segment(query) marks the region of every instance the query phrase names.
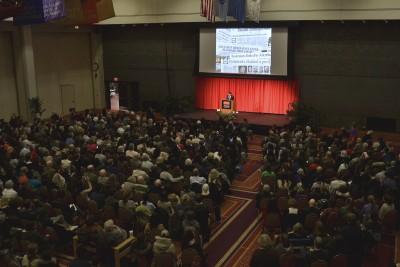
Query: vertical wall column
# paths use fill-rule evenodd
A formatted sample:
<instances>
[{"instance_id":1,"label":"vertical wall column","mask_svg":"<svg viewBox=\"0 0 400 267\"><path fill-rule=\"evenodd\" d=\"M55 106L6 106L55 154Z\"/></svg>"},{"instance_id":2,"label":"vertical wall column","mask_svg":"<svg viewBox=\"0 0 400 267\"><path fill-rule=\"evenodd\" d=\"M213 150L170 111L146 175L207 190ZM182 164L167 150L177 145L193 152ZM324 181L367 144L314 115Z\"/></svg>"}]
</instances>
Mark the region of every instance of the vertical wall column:
<instances>
[{"instance_id":1,"label":"vertical wall column","mask_svg":"<svg viewBox=\"0 0 400 267\"><path fill-rule=\"evenodd\" d=\"M36 78L35 63L33 46L32 33L32 29L30 25L21 26L21 41L22 63L23 71L24 83L26 94L27 99L38 97L38 91ZM29 103L28 101L25 102Z\"/></svg>"},{"instance_id":2,"label":"vertical wall column","mask_svg":"<svg viewBox=\"0 0 400 267\"><path fill-rule=\"evenodd\" d=\"M96 109L101 109L106 106L105 97L105 86L104 77L103 54L103 48L102 37L101 33L95 32L90 33L91 53L91 61L93 88L93 107Z\"/></svg>"}]
</instances>

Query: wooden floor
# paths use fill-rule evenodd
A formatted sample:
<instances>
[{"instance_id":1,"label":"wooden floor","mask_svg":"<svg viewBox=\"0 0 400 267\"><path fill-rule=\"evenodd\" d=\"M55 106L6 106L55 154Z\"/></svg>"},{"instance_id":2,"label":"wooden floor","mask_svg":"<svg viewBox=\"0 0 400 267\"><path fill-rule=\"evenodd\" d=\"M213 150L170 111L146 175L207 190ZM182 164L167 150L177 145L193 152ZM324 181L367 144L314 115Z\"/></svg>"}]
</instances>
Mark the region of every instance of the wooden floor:
<instances>
[{"instance_id":1,"label":"wooden floor","mask_svg":"<svg viewBox=\"0 0 400 267\"><path fill-rule=\"evenodd\" d=\"M236 122L243 122L244 119L247 119L249 124L264 126L274 126L281 127L289 124L289 118L285 115L272 114L258 113L238 112ZM196 119L194 120L202 119L215 121L219 119L218 113L214 110L198 110L193 112L180 114L177 115L178 118L189 119Z\"/></svg>"}]
</instances>

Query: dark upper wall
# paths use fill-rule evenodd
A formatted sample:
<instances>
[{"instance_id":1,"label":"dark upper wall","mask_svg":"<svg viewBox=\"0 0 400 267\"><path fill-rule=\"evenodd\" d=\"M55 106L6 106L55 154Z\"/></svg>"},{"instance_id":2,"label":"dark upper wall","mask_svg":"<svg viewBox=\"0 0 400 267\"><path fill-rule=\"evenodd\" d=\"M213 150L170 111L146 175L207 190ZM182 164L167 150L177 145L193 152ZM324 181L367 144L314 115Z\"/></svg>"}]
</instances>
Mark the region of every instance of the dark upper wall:
<instances>
[{"instance_id":1,"label":"dark upper wall","mask_svg":"<svg viewBox=\"0 0 400 267\"><path fill-rule=\"evenodd\" d=\"M164 100L170 89L170 95L175 96L189 96L194 98L195 86L195 82L193 78L193 68L195 64L196 37L197 33L197 29L192 26L167 26L162 27L158 26L150 26L146 27L142 25L137 27L128 26L122 27L118 26L107 28L103 31L104 57L105 79L109 80L116 76L123 81L134 81L139 82L139 86L141 101L155 100L161 102ZM169 74L169 80L170 88L168 88L168 76Z\"/></svg>"},{"instance_id":2,"label":"dark upper wall","mask_svg":"<svg viewBox=\"0 0 400 267\"><path fill-rule=\"evenodd\" d=\"M356 122L360 125L365 122L366 117L371 116L400 119L400 23L368 22L364 24L360 22L331 22L322 24L318 22L304 22L293 28L294 40L294 73L301 86L301 97L303 101L319 110L324 115L324 124L330 126L348 125L352 122ZM171 95L190 96L195 97L195 86L193 71L196 55L197 24L174 24L162 26L123 26L108 27L103 29L105 75L107 80L117 75L122 80L139 81L142 100L159 100L168 95L166 59L166 44L168 53L170 86Z\"/></svg>"},{"instance_id":3,"label":"dark upper wall","mask_svg":"<svg viewBox=\"0 0 400 267\"><path fill-rule=\"evenodd\" d=\"M295 69L296 77L300 80L301 90L301 97L304 102L315 107L324 114L326 124L336 126L356 122L363 125L366 117L371 116L400 119L400 29L399 24L379 22L369 22L365 24L358 22L347 23L342 24L338 23L305 23L296 30L295 43Z\"/></svg>"}]
</instances>

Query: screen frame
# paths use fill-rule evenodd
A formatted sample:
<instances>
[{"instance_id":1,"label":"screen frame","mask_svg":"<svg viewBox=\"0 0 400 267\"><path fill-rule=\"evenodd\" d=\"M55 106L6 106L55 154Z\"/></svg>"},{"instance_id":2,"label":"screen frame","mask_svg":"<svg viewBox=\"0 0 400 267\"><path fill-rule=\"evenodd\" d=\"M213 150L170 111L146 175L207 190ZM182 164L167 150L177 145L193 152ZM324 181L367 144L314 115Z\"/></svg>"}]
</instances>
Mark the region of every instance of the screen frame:
<instances>
[{"instance_id":1,"label":"screen frame","mask_svg":"<svg viewBox=\"0 0 400 267\"><path fill-rule=\"evenodd\" d=\"M212 24L200 25L197 30L195 52L196 57L195 60L194 75L202 77L216 77L227 78L250 79L279 80L288 80L293 78L293 74L294 64L293 60L294 56L293 50L294 46L293 35L294 32L293 27L298 26L298 23L277 23L259 22L261 23L250 22L242 23L235 22L231 23L216 23ZM281 27L287 28L288 32L287 59L287 75L271 75L249 74L222 73L200 72L199 70L200 48L200 33L201 29L208 28L214 29L221 28L279 28L283 28Z\"/></svg>"}]
</instances>

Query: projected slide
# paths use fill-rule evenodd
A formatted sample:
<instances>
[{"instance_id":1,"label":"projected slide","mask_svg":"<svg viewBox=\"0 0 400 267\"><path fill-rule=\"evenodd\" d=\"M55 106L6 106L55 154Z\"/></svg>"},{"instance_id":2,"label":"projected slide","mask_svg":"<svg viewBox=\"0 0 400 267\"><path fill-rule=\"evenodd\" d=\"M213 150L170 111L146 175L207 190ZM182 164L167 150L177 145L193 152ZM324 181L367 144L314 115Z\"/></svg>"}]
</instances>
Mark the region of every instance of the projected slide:
<instances>
[{"instance_id":1,"label":"projected slide","mask_svg":"<svg viewBox=\"0 0 400 267\"><path fill-rule=\"evenodd\" d=\"M216 72L222 73L245 74L266 75L271 74L271 37L272 33L271 28L226 28L222 29L216 29L216 64L215 66Z\"/></svg>"}]
</instances>

